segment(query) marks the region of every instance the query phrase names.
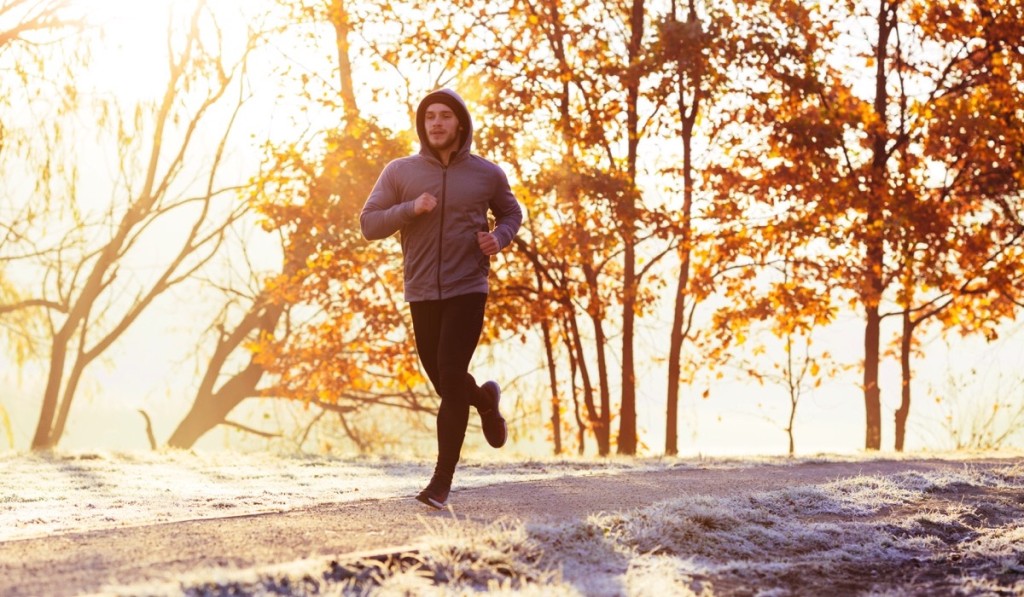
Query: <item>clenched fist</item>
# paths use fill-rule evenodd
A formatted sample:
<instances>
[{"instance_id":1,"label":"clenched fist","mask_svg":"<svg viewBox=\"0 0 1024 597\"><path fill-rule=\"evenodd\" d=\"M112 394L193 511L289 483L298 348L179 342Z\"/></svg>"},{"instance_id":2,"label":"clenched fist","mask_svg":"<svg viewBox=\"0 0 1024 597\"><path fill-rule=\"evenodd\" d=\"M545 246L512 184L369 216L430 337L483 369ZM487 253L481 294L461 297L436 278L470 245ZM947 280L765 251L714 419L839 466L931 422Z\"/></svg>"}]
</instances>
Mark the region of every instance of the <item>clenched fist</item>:
<instances>
[{"instance_id":1,"label":"clenched fist","mask_svg":"<svg viewBox=\"0 0 1024 597\"><path fill-rule=\"evenodd\" d=\"M414 211L417 216L432 211L437 205L438 201L436 197L428 193L423 193L414 200Z\"/></svg>"},{"instance_id":2,"label":"clenched fist","mask_svg":"<svg viewBox=\"0 0 1024 597\"><path fill-rule=\"evenodd\" d=\"M477 239L479 247L483 254L491 256L496 254L501 250L498 241L493 234L480 231L477 234Z\"/></svg>"}]
</instances>

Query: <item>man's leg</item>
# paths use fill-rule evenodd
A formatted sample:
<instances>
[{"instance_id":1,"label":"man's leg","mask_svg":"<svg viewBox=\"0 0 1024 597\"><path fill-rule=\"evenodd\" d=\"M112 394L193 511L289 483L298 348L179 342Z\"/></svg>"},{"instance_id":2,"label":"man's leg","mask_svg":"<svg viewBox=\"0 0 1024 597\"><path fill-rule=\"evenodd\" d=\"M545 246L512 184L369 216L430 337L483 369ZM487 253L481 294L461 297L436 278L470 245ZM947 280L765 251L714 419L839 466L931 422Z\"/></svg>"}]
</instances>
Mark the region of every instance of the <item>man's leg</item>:
<instances>
[{"instance_id":1,"label":"man's leg","mask_svg":"<svg viewBox=\"0 0 1024 597\"><path fill-rule=\"evenodd\" d=\"M459 460L467 426L470 406L477 404L479 389L474 379L468 372L468 367L477 346L482 329L486 298L486 294L471 294L443 300L441 319L441 331L438 346L439 393L441 397L441 405L438 415L439 469L453 473Z\"/></svg>"},{"instance_id":2,"label":"man's leg","mask_svg":"<svg viewBox=\"0 0 1024 597\"><path fill-rule=\"evenodd\" d=\"M437 301L410 302L417 351L425 370L441 400L437 418L438 461L430 484L416 499L435 507L444 507L460 454L468 422L469 406L476 403L480 391L472 377L468 373L468 366L477 345L482 328L486 294L474 294Z\"/></svg>"},{"instance_id":3,"label":"man's leg","mask_svg":"<svg viewBox=\"0 0 1024 597\"><path fill-rule=\"evenodd\" d=\"M418 301L409 303L412 317L414 338L418 356L425 371L435 390L440 393L438 359L438 352L441 333L441 323L442 301Z\"/></svg>"}]
</instances>

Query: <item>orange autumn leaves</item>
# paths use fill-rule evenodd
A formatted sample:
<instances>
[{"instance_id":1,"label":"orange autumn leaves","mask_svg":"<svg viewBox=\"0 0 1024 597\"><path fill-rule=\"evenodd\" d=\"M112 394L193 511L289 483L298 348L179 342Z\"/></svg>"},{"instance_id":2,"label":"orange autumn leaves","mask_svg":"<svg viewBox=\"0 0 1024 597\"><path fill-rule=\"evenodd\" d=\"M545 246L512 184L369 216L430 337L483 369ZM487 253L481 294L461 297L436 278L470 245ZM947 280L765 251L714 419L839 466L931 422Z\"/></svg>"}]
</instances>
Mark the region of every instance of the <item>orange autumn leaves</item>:
<instances>
[{"instance_id":1,"label":"orange autumn leaves","mask_svg":"<svg viewBox=\"0 0 1024 597\"><path fill-rule=\"evenodd\" d=\"M701 372L737 359L759 325L781 339L810 336L852 308L864 319L863 383L867 413L865 448L880 449L882 420L876 367L888 350L926 324L993 336L1000 322L1017 315L1022 300L1024 144L1020 3L884 2L869 6L846 3L714 1L667 7L551 1L463 2L406 2L412 12L434 10L440 22L463 23L458 36L443 39L411 24L408 37L379 51L396 68L431 67L441 55L451 81L470 89L480 124L478 150L508 165L529 215L512 254L501 258L486 340L515 335L544 344L543 362L553 411L575 414L581 442L596 441L602 454L624 439L629 454L637 447L636 428L611 429L624 410L636 409L638 320L653 359L665 361L669 325L683 335L679 379L691 384ZM288 217L275 205L277 226L291 221L290 234L328 238L307 254L282 293L314 306L308 322L292 337L260 345L267 365L282 376L275 392L338 399L347 393L410 387L419 380L402 315L395 244L370 248L352 235L354 214L383 162L408 150L350 134L347 153L324 158L335 171L318 181L338 205L308 201ZM807 363L808 372L834 371L824 361ZM904 327L884 323L905 315L910 319ZM674 315L664 313L677 297L683 297Z\"/></svg>"}]
</instances>

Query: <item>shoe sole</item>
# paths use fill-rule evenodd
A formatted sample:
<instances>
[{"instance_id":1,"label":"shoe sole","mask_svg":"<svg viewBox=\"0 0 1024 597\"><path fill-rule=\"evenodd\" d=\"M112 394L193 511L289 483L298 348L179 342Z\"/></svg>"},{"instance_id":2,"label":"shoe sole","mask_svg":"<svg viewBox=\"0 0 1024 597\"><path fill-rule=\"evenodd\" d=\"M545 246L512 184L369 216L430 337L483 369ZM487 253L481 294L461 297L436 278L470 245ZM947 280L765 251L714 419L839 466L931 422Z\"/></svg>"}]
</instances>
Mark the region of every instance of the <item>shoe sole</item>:
<instances>
[{"instance_id":1,"label":"shoe sole","mask_svg":"<svg viewBox=\"0 0 1024 597\"><path fill-rule=\"evenodd\" d=\"M493 448L497 449L503 447L507 442L508 436L507 423L502 418L502 426L503 430L502 435L502 440L498 444L493 443L487 438L485 433L485 439L487 439L489 445Z\"/></svg>"},{"instance_id":2,"label":"shoe sole","mask_svg":"<svg viewBox=\"0 0 1024 597\"><path fill-rule=\"evenodd\" d=\"M487 437L486 430L484 435L487 442L491 447L496 449L502 447L507 443L508 435L507 423L503 417L500 417L500 411L499 407L501 395L501 390L499 385L493 381L489 381L480 387L485 388L489 387L493 389L493 395L496 397L494 410L498 412L501 420L502 431L501 435L502 439L499 443L494 443Z\"/></svg>"},{"instance_id":3,"label":"shoe sole","mask_svg":"<svg viewBox=\"0 0 1024 597\"><path fill-rule=\"evenodd\" d=\"M439 510L444 509L446 502L439 502L431 497L424 494L425 493L421 493L415 498L422 503Z\"/></svg>"}]
</instances>

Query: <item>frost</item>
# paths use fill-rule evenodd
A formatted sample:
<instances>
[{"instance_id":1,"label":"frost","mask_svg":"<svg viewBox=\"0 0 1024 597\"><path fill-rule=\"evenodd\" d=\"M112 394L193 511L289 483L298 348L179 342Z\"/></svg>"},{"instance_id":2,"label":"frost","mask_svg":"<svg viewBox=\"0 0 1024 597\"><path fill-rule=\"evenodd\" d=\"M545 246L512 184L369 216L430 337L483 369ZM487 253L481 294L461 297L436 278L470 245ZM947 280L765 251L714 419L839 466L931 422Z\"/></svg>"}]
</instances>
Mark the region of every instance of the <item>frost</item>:
<instances>
[{"instance_id":1,"label":"frost","mask_svg":"<svg viewBox=\"0 0 1024 597\"><path fill-rule=\"evenodd\" d=\"M304 560L250 570L197 570L174 583L105 588L103 594L202 595L423 595L610 596L748 594L769 597L805 594L1024 594L1024 465L1015 463L884 474L862 474L818 485L796 485L773 491L738 491L727 496L691 495L633 510L607 512L556 524L501 520L488 524L440 517L420 519L429 539L413 551L352 561ZM412 495L431 473L424 462L228 454L169 453L0 454L6 484L0 492L0 540L201 518L299 509L327 503ZM688 464L678 461L549 461L484 465L469 463L460 470L459 487L619 472L676 469ZM700 462L700 470L740 467L736 462ZM762 463L755 471L771 474Z\"/></svg>"}]
</instances>

